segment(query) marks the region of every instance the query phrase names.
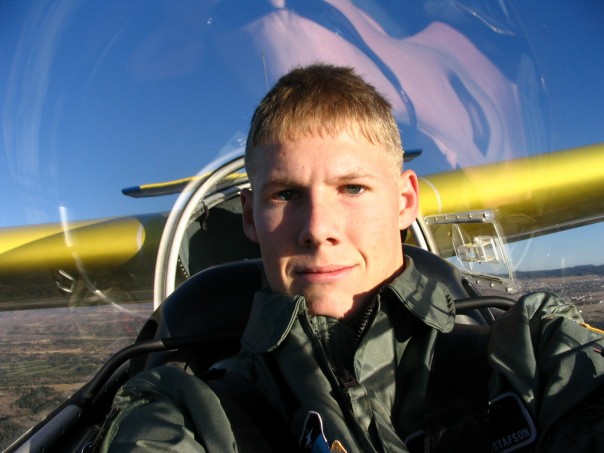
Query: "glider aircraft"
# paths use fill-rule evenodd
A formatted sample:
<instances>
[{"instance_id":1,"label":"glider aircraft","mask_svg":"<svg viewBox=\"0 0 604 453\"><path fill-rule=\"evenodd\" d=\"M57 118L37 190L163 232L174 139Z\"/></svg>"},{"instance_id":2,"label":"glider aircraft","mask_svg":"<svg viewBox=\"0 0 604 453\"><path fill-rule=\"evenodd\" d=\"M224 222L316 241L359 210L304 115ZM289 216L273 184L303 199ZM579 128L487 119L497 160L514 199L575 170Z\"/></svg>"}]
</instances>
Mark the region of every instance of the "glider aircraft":
<instances>
[{"instance_id":1,"label":"glider aircraft","mask_svg":"<svg viewBox=\"0 0 604 453\"><path fill-rule=\"evenodd\" d=\"M471 294L493 297L497 311L532 289L554 290L578 305L589 324L604 328L604 83L599 75L604 67L604 37L599 23L604 7L597 2L539 4L519 0L402 2L337 0L299 2L206 0L191 2L77 2L61 0L47 5L27 1L0 5L0 40L7 68L0 77L3 110L0 173L3 209L0 233L0 447L12 451L76 451L92 444L110 408L114 393L132 371L166 359L166 350L182 348L171 322L197 342L184 348L201 355L202 367L236 350L240 325L219 334L211 326L223 323L222 312L209 301L194 333L185 321L174 321L164 301L182 298L201 274L215 290L221 279L211 270L225 263L257 263L259 249L242 234L239 194L248 184L242 152L252 110L274 80L294 66L319 61L353 66L390 99L406 148L405 165L420 176L420 217L404 235L406 245L449 266ZM204 310L204 292L197 303ZM133 186L135 182L164 181Z\"/></svg>"}]
</instances>

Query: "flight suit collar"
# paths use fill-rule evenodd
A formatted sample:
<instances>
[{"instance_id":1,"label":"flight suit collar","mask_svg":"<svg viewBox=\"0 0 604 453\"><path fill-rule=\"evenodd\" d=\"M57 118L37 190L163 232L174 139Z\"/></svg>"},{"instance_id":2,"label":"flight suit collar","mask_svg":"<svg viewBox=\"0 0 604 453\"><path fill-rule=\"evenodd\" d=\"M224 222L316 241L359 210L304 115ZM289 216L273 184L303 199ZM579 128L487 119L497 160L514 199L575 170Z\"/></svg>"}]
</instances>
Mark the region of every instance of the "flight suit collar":
<instances>
[{"instance_id":1,"label":"flight suit collar","mask_svg":"<svg viewBox=\"0 0 604 453\"><path fill-rule=\"evenodd\" d=\"M429 279L417 269L411 257L405 256L405 270L379 291L382 298L390 293L412 313L426 324L442 332L450 332L453 328L455 320L455 314L454 301L445 285L437 281Z\"/></svg>"},{"instance_id":2,"label":"flight suit collar","mask_svg":"<svg viewBox=\"0 0 604 453\"><path fill-rule=\"evenodd\" d=\"M453 300L445 286L438 282L430 280L418 271L410 257L405 256L405 270L380 290L380 298L392 296L418 318L431 327L443 332L448 332L452 330L455 317ZM285 340L299 315L305 315L307 310L305 300L302 296L290 296L274 293L269 290L264 290L256 293L248 322L242 338L242 347L252 353L258 353L267 352L275 349Z\"/></svg>"},{"instance_id":3,"label":"flight suit collar","mask_svg":"<svg viewBox=\"0 0 604 453\"><path fill-rule=\"evenodd\" d=\"M299 313L306 311L305 299L301 296L289 296L272 292L268 290L263 290L255 294L248 323L242 337L242 346L247 350L253 353L269 352L279 346L288 335Z\"/></svg>"}]
</instances>

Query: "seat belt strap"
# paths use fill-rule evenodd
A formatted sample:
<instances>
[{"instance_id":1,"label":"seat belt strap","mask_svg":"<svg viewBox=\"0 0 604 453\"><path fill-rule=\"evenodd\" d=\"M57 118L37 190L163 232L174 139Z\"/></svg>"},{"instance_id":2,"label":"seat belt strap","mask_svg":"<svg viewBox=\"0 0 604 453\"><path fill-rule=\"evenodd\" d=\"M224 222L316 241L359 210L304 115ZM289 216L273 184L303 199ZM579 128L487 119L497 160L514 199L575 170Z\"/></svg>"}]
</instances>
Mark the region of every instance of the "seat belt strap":
<instances>
[{"instance_id":1,"label":"seat belt strap","mask_svg":"<svg viewBox=\"0 0 604 453\"><path fill-rule=\"evenodd\" d=\"M298 451L298 445L285 421L272 404L249 380L242 375L234 371L212 370L215 374L209 373L202 377L218 397L229 420L238 445L238 450L244 452L269 451Z\"/></svg>"}]
</instances>

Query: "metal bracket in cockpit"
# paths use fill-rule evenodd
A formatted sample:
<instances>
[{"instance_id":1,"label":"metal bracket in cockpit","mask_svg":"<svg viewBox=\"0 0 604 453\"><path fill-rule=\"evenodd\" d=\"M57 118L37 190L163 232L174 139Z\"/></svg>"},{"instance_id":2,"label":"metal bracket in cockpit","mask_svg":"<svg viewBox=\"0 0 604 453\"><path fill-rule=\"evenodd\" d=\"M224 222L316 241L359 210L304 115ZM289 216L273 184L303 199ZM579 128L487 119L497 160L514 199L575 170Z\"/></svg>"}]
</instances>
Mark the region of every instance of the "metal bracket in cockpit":
<instances>
[{"instance_id":1,"label":"metal bracket in cockpit","mask_svg":"<svg viewBox=\"0 0 604 453\"><path fill-rule=\"evenodd\" d=\"M483 289L488 288L505 291L507 293L515 291L514 275L505 240L498 222L496 211L487 210L460 213L433 215L424 217L423 222L426 229L431 247L441 256L459 267L472 283Z\"/></svg>"}]
</instances>

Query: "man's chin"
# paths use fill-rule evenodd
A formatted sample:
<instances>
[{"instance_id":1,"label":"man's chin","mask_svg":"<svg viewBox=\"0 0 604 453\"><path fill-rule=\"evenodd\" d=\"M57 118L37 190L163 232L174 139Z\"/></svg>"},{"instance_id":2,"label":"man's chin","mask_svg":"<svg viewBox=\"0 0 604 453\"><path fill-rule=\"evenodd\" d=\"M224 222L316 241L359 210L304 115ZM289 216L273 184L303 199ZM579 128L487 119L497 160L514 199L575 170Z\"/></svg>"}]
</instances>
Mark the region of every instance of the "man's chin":
<instances>
[{"instance_id":1,"label":"man's chin","mask_svg":"<svg viewBox=\"0 0 604 453\"><path fill-rule=\"evenodd\" d=\"M310 293L311 294L303 294L305 298L310 314L314 315L327 316L339 319L343 318L348 313L349 313L353 305L353 298L351 295L347 295L340 293L334 293L327 295L324 294L318 295Z\"/></svg>"},{"instance_id":2,"label":"man's chin","mask_svg":"<svg viewBox=\"0 0 604 453\"><path fill-rule=\"evenodd\" d=\"M344 289L340 288L331 288L323 286L322 287L306 288L296 293L305 297L307 307L310 313L314 315L319 315L342 319L353 317L360 311L374 295L374 291L370 290L366 292L356 293L351 293L349 288Z\"/></svg>"}]
</instances>

